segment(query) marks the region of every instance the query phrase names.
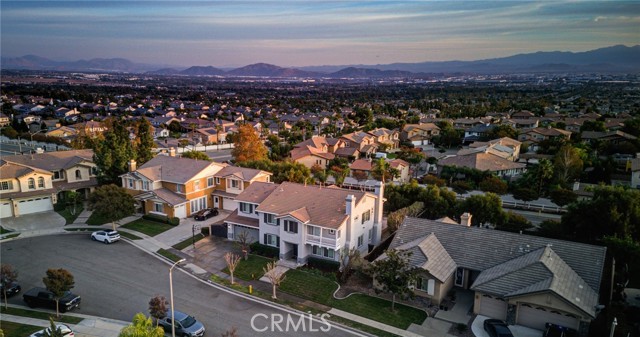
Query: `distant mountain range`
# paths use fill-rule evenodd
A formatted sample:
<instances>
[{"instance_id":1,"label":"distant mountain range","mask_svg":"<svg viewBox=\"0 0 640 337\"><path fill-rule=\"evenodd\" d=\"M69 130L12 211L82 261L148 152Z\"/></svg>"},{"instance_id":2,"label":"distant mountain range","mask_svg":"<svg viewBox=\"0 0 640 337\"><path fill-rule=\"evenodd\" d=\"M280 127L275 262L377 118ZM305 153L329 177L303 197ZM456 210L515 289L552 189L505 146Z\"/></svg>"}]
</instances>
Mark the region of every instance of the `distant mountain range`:
<instances>
[{"instance_id":1,"label":"distant mountain range","mask_svg":"<svg viewBox=\"0 0 640 337\"><path fill-rule=\"evenodd\" d=\"M172 67L135 63L123 58L81 60L75 61L56 61L33 55L11 58L2 56L0 69L9 69L108 72L143 73L163 75L241 77L319 78L423 78L438 74L452 74L456 73L473 74L542 73L640 73L640 45L628 47L623 44L584 52L540 52L514 55L508 57L471 61L449 61L368 65L316 66L284 68L269 64L259 63L231 70L225 70L211 66Z\"/></svg>"}]
</instances>

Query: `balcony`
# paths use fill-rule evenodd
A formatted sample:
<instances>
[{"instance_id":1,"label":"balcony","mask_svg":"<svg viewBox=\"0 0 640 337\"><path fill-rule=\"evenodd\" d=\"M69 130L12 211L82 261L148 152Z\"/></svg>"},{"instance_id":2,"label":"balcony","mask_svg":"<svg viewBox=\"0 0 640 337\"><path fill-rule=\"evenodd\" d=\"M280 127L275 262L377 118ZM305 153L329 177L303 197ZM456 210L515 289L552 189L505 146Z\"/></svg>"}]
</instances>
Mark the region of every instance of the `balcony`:
<instances>
[{"instance_id":1,"label":"balcony","mask_svg":"<svg viewBox=\"0 0 640 337\"><path fill-rule=\"evenodd\" d=\"M339 239L338 239L307 234L306 237L306 244L309 244L321 246L337 249L339 243Z\"/></svg>"}]
</instances>

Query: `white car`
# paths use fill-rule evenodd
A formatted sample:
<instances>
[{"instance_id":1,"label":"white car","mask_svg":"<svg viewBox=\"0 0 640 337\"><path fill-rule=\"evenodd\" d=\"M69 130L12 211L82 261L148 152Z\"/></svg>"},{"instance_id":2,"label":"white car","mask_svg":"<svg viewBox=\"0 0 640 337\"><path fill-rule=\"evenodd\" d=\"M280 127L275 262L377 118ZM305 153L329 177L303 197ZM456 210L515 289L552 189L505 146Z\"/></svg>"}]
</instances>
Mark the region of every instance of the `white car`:
<instances>
[{"instance_id":1,"label":"white car","mask_svg":"<svg viewBox=\"0 0 640 337\"><path fill-rule=\"evenodd\" d=\"M59 328L62 333L62 336L67 337L74 337L75 335L74 333L69 326L65 324L57 323L55 328ZM30 335L29 337L41 337L50 336L51 334L51 329L49 326L48 328L38 331Z\"/></svg>"},{"instance_id":2,"label":"white car","mask_svg":"<svg viewBox=\"0 0 640 337\"><path fill-rule=\"evenodd\" d=\"M120 240L120 236L118 232L114 230L101 230L99 231L93 232L91 235L91 239L94 241L98 241L102 242L106 244L112 243Z\"/></svg>"}]
</instances>

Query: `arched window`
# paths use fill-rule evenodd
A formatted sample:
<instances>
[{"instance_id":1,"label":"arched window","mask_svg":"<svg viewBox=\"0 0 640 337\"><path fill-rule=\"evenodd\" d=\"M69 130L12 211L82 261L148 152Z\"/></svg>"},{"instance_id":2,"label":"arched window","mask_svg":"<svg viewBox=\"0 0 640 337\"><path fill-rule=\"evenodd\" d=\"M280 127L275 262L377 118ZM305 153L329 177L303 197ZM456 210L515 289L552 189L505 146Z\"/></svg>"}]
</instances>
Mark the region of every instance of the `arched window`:
<instances>
[{"instance_id":1,"label":"arched window","mask_svg":"<svg viewBox=\"0 0 640 337\"><path fill-rule=\"evenodd\" d=\"M81 177L81 172L78 168L75 172L75 175L77 179L80 179Z\"/></svg>"},{"instance_id":2,"label":"arched window","mask_svg":"<svg viewBox=\"0 0 640 337\"><path fill-rule=\"evenodd\" d=\"M44 188L45 186L45 181L43 177L39 177L38 180L38 188Z\"/></svg>"},{"instance_id":3,"label":"arched window","mask_svg":"<svg viewBox=\"0 0 640 337\"><path fill-rule=\"evenodd\" d=\"M29 178L28 181L28 188L31 189L35 189L35 180L33 178Z\"/></svg>"}]
</instances>

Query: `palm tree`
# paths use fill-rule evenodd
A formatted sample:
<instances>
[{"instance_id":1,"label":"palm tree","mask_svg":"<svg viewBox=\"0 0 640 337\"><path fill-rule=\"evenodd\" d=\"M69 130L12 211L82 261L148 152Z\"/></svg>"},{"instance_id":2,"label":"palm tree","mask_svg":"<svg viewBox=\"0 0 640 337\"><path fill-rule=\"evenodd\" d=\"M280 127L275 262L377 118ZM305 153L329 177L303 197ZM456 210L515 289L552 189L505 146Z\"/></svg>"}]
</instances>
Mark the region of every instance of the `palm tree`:
<instances>
[{"instance_id":1,"label":"palm tree","mask_svg":"<svg viewBox=\"0 0 640 337\"><path fill-rule=\"evenodd\" d=\"M400 172L396 169L392 167L385 159L381 157L381 158L377 159L372 169L372 173L373 177L385 183L386 179L392 179L399 176Z\"/></svg>"},{"instance_id":2,"label":"palm tree","mask_svg":"<svg viewBox=\"0 0 640 337\"><path fill-rule=\"evenodd\" d=\"M217 149L219 152L219 148L220 142L219 133L221 132L223 128L222 127L219 123L219 121L217 121L215 126L216 134L216 139Z\"/></svg>"}]
</instances>

